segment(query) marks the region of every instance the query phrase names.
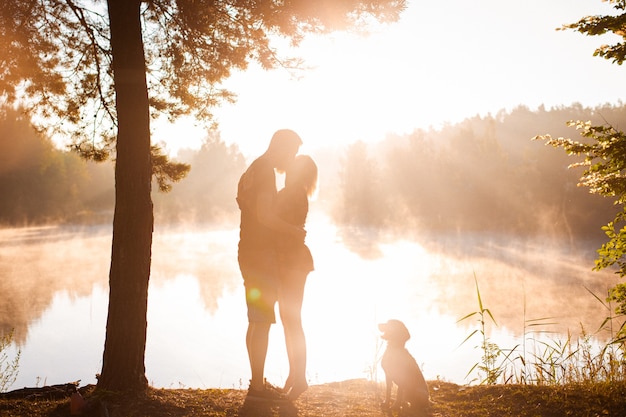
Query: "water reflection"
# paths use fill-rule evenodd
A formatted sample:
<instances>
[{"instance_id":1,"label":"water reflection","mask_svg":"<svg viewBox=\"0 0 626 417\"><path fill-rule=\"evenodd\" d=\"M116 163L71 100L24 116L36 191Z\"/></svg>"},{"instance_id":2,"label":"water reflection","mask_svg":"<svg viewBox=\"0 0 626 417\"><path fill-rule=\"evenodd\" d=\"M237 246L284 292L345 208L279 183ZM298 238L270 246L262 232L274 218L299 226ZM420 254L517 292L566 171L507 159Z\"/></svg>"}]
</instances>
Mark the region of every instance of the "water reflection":
<instances>
[{"instance_id":1,"label":"water reflection","mask_svg":"<svg viewBox=\"0 0 626 417\"><path fill-rule=\"evenodd\" d=\"M11 229L0 229L0 317L0 333L14 328L16 340L20 343L26 342L29 325L37 321L41 316L53 303L55 294L65 291L70 299L88 296L95 284L106 285L110 260L110 226L94 228L50 227Z\"/></svg>"},{"instance_id":2,"label":"water reflection","mask_svg":"<svg viewBox=\"0 0 626 417\"><path fill-rule=\"evenodd\" d=\"M494 315L499 325L491 337L504 348L512 348L526 329L525 320L552 317L550 331L577 331L581 324L593 332L608 313L586 288L602 297L607 288L617 283L614 274L591 272L594 245L585 252L543 241L521 241L480 236L456 236L407 241L367 242L363 247L355 237L347 244L325 217L312 217L307 238L317 264L307 283L303 314L309 352L309 379L312 384L364 377L377 378L377 364L381 347L376 324L393 317L405 321L413 336L406 346L419 361L428 380L441 377L461 384L469 368L481 358L473 343L458 347L470 330L455 321L478 308L474 278L478 279L482 300ZM110 252L110 227L84 229L62 227L0 230L0 329L15 328L22 355L18 386L33 386L39 382L60 383L81 379L83 384L95 382L95 374L100 370L106 318L107 282ZM247 387L248 370L245 346L246 313L241 280L236 261L237 229L180 229L155 230L148 314L148 336L146 352L147 378L156 387ZM267 367L267 378L278 385L285 380L288 370L280 326L272 328Z\"/></svg>"}]
</instances>

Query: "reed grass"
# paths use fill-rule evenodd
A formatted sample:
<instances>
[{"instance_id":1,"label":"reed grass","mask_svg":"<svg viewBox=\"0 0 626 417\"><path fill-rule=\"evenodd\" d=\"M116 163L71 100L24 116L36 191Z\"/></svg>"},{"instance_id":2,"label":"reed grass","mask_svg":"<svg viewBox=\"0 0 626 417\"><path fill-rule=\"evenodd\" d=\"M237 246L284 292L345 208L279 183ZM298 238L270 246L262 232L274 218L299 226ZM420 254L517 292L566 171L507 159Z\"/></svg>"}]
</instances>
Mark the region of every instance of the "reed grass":
<instances>
[{"instance_id":1,"label":"reed grass","mask_svg":"<svg viewBox=\"0 0 626 417\"><path fill-rule=\"evenodd\" d=\"M5 392L16 380L19 368L19 361L21 352L19 349L11 360L7 352L13 341L13 331L0 337L0 392Z\"/></svg>"},{"instance_id":2,"label":"reed grass","mask_svg":"<svg viewBox=\"0 0 626 417\"><path fill-rule=\"evenodd\" d=\"M479 336L480 343L474 347L481 351L481 359L470 367L466 379L476 370L479 376L469 381L486 385L507 384L559 385L564 384L626 381L626 321L623 314L615 313L609 297L604 301L588 289L589 293L605 307L607 315L594 333L590 334L582 325L576 337L569 330L564 338L559 336L549 328L557 323L551 318L527 319L524 301L524 324L521 341L512 348L504 349L492 341L489 336L492 325L497 327L497 323L491 311L484 305L476 277L474 274L478 309L466 315L456 322L461 322L475 317L479 325L467 335L461 345ZM608 338L599 337L600 334L609 334Z\"/></svg>"},{"instance_id":3,"label":"reed grass","mask_svg":"<svg viewBox=\"0 0 626 417\"><path fill-rule=\"evenodd\" d=\"M474 347L482 350L482 356L481 361L474 364L467 373L466 378L475 370L477 370L479 383L491 385L496 384L507 368L506 363L510 361L510 356L514 350L510 350L506 351L502 349L488 337L488 333L487 328L488 324L487 320L497 327L497 323L490 310L484 307L476 275L474 273L474 277L476 288L476 293L478 304L478 310L470 313L458 320L457 323L467 320L473 317L477 320L479 324L478 328L473 330L463 341L461 346L477 336L480 338L480 345Z\"/></svg>"}]
</instances>

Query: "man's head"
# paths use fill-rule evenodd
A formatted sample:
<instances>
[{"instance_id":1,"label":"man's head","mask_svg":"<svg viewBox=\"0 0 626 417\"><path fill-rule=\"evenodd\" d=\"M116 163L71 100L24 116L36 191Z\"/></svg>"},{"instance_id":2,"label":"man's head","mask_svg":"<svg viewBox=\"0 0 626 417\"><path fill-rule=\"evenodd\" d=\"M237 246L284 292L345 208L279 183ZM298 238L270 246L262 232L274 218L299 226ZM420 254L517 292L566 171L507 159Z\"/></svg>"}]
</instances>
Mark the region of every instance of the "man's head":
<instances>
[{"instance_id":1,"label":"man's head","mask_svg":"<svg viewBox=\"0 0 626 417\"><path fill-rule=\"evenodd\" d=\"M284 172L288 166L294 159L302 143L300 136L292 130L288 129L282 129L275 132L271 139L268 149L266 153L271 157L274 163L274 167L280 172Z\"/></svg>"}]
</instances>

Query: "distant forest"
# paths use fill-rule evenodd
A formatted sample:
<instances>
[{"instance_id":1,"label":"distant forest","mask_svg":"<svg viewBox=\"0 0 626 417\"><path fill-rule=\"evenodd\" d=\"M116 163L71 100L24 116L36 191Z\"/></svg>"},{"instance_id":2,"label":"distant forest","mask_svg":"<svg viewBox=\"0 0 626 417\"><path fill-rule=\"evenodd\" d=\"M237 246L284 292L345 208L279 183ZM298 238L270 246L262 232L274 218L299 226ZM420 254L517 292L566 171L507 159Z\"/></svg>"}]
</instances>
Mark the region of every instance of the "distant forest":
<instances>
[{"instance_id":1,"label":"distant forest","mask_svg":"<svg viewBox=\"0 0 626 417\"><path fill-rule=\"evenodd\" d=\"M519 236L537 235L574 240L603 239L605 234L600 228L613 218L617 209L611 200L588 192L587 188L577 186L583 167L568 168L570 164L581 161L547 145L542 140L530 140L537 135L547 134L583 140L575 129L566 125L569 120L590 120L595 124L610 124L618 129L626 126L626 106L603 105L592 109L577 105L532 111L523 106L491 116L469 118L458 124L451 124L439 129L417 130L409 135L387 137L384 141L372 146L357 142L349 147L342 159L339 174L341 191L333 210L333 217L340 225L359 228L366 224L399 231L442 232L513 233Z\"/></svg>"},{"instance_id":2,"label":"distant forest","mask_svg":"<svg viewBox=\"0 0 626 417\"><path fill-rule=\"evenodd\" d=\"M0 206L0 226L20 226L53 223L99 223L112 221L115 198L114 191L114 166L112 161L98 163L84 160L72 151L55 148L51 140L35 132L28 121L15 110L5 109L0 111ZM238 213L234 195L239 177L246 167L246 161L236 146L227 146L215 132L209 132L198 150L184 150L174 159L192 164L191 170L185 179L173 185L173 189L167 193L160 192L157 185L153 183L153 198L156 221L167 222L189 221L210 223L235 218Z\"/></svg>"},{"instance_id":3,"label":"distant forest","mask_svg":"<svg viewBox=\"0 0 626 417\"><path fill-rule=\"evenodd\" d=\"M588 108L578 105L548 109L531 110L522 106L493 115L472 118L436 129L419 129L408 135L390 135L373 145L358 141L342 149L319 149L313 156L318 162L321 175L320 193L315 207L326 210L337 224L347 229L373 229L394 231L514 233L520 235L544 235L574 239L598 239L604 237L600 227L613 218L616 209L610 200L590 194L586 188L576 187L582 168L568 169L569 165L578 160L531 138L543 134L579 138L575 129L565 126L568 120L590 120L595 124L610 124L621 130L626 123L626 106L620 104ZM113 163L96 163L84 161L72 152L55 148L50 140L34 131L20 113L11 109L3 109L0 114L0 224L5 226L28 225L54 222L83 223L111 221L114 203ZM190 174L168 193L153 192L156 222L176 223L180 222L211 223L236 220L238 213L234 198L238 179L248 163L236 145L226 146L217 132L209 132L199 150L183 150L175 159L192 164Z\"/></svg>"}]
</instances>

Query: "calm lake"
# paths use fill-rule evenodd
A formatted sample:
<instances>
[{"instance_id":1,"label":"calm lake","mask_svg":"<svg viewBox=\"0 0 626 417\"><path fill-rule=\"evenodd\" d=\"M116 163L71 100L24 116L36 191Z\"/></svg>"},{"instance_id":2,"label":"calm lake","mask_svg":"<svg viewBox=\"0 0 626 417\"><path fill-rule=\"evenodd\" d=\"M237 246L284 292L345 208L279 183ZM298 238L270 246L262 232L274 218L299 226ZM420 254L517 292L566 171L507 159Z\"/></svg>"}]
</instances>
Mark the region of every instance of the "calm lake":
<instances>
[{"instance_id":1,"label":"calm lake","mask_svg":"<svg viewBox=\"0 0 626 417\"><path fill-rule=\"evenodd\" d=\"M457 324L458 319L478 310L476 279L484 306L490 310L499 326L488 323L489 336L504 350L523 344L521 339L564 338L569 330L575 334L583 327L593 334L609 312L589 291L604 299L607 289L618 281L611 272L591 272L596 245L580 248L546 239L524 240L474 235L455 235L427 239L397 240L363 232L349 235L339 231L325 216L313 213L309 222L307 240L315 259L316 268L307 281L303 317L309 353L308 380L313 384L356 378L382 379L379 361L383 347L376 324L391 318L402 319L413 334L406 347L415 356L427 379L439 378L461 384L474 379L466 374L481 357L478 338L461 343L477 326L476 316ZM0 331L15 330L15 343L9 350L10 358L18 347L21 351L18 381L10 389L81 380L81 385L96 383L95 375L100 371L106 319L111 237L111 225L92 227L0 228ZM171 388L247 388L249 373L244 341L247 323L243 287L236 260L238 228L192 227L167 228L155 226L149 299L146 373L151 386ZM266 372L268 380L276 384L283 383L288 371L280 321L272 329ZM549 334L530 334L528 323L544 318L541 329Z\"/></svg>"}]
</instances>

